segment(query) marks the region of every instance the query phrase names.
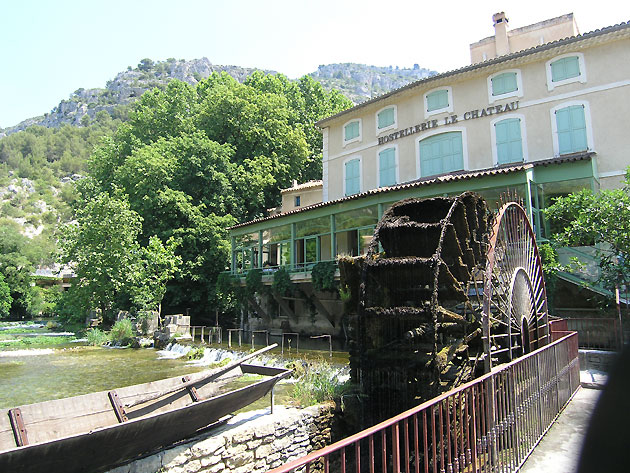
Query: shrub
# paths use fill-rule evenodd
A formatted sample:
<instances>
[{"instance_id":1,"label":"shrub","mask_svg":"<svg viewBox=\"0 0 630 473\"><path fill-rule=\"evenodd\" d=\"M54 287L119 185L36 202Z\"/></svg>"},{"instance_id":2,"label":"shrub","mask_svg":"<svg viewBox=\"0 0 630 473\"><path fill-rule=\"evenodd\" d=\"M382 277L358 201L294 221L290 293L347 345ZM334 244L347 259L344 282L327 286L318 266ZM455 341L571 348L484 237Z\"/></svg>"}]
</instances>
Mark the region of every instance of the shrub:
<instances>
[{"instance_id":1,"label":"shrub","mask_svg":"<svg viewBox=\"0 0 630 473\"><path fill-rule=\"evenodd\" d=\"M283 267L280 267L276 272L275 270L272 286L275 292L281 296L287 296L293 294L293 284L291 280L289 272Z\"/></svg>"},{"instance_id":2,"label":"shrub","mask_svg":"<svg viewBox=\"0 0 630 473\"><path fill-rule=\"evenodd\" d=\"M110 339L118 344L123 345L129 344L131 340L134 336L134 332L132 324L129 319L121 319L115 323L110 332Z\"/></svg>"},{"instance_id":3,"label":"shrub","mask_svg":"<svg viewBox=\"0 0 630 473\"><path fill-rule=\"evenodd\" d=\"M94 329L90 329L85 333L87 334L88 344L94 346L99 346L104 344L109 341L109 335L105 332L97 328L92 328Z\"/></svg>"},{"instance_id":4,"label":"shrub","mask_svg":"<svg viewBox=\"0 0 630 473\"><path fill-rule=\"evenodd\" d=\"M347 384L339 379L339 372L328 363L323 362L310 363L297 372L303 371L293 388L292 397L303 407L313 405L340 397L347 390Z\"/></svg>"},{"instance_id":5,"label":"shrub","mask_svg":"<svg viewBox=\"0 0 630 473\"><path fill-rule=\"evenodd\" d=\"M335 279L336 264L331 261L323 261L314 265L311 272L312 276L312 283L314 288L319 291L328 291L332 292L337 291L338 285Z\"/></svg>"},{"instance_id":6,"label":"shrub","mask_svg":"<svg viewBox=\"0 0 630 473\"><path fill-rule=\"evenodd\" d=\"M203 347L192 347L188 352L186 357L190 360L198 360L203 358L205 352L205 348Z\"/></svg>"}]
</instances>

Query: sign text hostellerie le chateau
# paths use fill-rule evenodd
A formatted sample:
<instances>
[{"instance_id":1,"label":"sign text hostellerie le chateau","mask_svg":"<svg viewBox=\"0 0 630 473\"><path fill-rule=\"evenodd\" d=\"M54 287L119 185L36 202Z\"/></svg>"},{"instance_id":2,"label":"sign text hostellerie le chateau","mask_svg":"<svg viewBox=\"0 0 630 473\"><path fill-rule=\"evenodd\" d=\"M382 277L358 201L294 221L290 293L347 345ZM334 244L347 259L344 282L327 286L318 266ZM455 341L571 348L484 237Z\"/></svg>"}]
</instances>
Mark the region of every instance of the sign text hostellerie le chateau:
<instances>
[{"instance_id":1,"label":"sign text hostellerie le chateau","mask_svg":"<svg viewBox=\"0 0 630 473\"><path fill-rule=\"evenodd\" d=\"M486 108L466 111L460 119L455 113L443 118L443 122L440 126L440 121L436 119L431 120L412 126L406 128L378 138L379 145L393 141L399 138L407 136L441 126L454 124L460 122L494 115L516 110L518 109L519 102L515 101L504 105L491 106Z\"/></svg>"}]
</instances>

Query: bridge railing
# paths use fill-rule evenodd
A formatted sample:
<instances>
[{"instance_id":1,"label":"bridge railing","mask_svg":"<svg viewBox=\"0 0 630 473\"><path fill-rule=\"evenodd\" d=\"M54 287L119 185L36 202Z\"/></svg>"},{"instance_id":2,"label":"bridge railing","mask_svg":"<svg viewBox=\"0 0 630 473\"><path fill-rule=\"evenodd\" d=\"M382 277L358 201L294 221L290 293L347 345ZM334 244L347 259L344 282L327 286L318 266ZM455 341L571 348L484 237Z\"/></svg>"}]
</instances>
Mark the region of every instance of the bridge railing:
<instances>
[{"instance_id":1,"label":"bridge railing","mask_svg":"<svg viewBox=\"0 0 630 473\"><path fill-rule=\"evenodd\" d=\"M519 468L579 386L579 366L577 333L564 331L564 336L548 345L507 364L499 366L491 372L381 423L315 452L274 469L272 473L329 471L350 472L436 473L441 472L512 472Z\"/></svg>"},{"instance_id":2,"label":"bridge railing","mask_svg":"<svg viewBox=\"0 0 630 473\"><path fill-rule=\"evenodd\" d=\"M622 349L622 338L619 320L615 318L566 318L568 330L578 332L579 336L579 347L586 349L609 350L617 351Z\"/></svg>"}]
</instances>

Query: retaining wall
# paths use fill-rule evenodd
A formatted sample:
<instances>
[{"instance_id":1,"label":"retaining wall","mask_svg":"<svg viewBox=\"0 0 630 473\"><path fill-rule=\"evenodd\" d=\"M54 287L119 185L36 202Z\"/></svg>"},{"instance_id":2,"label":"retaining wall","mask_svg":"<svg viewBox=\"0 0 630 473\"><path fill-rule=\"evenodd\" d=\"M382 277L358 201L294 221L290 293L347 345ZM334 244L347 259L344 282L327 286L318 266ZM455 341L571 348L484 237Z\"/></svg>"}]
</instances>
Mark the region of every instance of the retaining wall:
<instances>
[{"instance_id":1,"label":"retaining wall","mask_svg":"<svg viewBox=\"0 0 630 473\"><path fill-rule=\"evenodd\" d=\"M223 426L173 447L113 469L108 473L218 473L222 472L239 473L251 472L261 473L303 456L330 443L334 404L330 403L302 409L280 407L274 407L274 414L269 414L269 409L248 412L235 416Z\"/></svg>"}]
</instances>

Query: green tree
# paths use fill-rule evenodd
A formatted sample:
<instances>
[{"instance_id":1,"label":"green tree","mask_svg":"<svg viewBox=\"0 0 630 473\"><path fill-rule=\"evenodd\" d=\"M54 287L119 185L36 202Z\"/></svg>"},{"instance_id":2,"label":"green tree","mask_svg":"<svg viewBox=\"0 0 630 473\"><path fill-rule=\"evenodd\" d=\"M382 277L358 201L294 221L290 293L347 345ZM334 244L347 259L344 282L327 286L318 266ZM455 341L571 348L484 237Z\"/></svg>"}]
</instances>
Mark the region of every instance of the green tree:
<instances>
[{"instance_id":1,"label":"green tree","mask_svg":"<svg viewBox=\"0 0 630 473\"><path fill-rule=\"evenodd\" d=\"M0 272L0 318L8 317L11 307L13 300L11 296L11 292L8 284L4 281L4 277Z\"/></svg>"},{"instance_id":2,"label":"green tree","mask_svg":"<svg viewBox=\"0 0 630 473\"><path fill-rule=\"evenodd\" d=\"M76 209L76 224L68 224L61 230L60 241L61 263L72 264L77 277L71 288L71 298L74 302L78 318L83 318L86 312L95 307L100 309L104 319L111 319L111 312L118 296L128 290L129 284L136 277L133 273L137 266L140 250L137 238L141 228L141 217L130 208L125 196L119 193L115 197L105 193L91 195L89 200L80 202Z\"/></svg>"},{"instance_id":3,"label":"green tree","mask_svg":"<svg viewBox=\"0 0 630 473\"><path fill-rule=\"evenodd\" d=\"M177 243L175 254L181 258L181 264L173 279L167 286L164 302L171 310L183 310L188 307L201 314L209 306L218 306L221 292L216 286L218 275L228 267L230 248L227 228L237 222L264 216L266 209L280 204L280 188L289 186L293 179L305 180L321 177L321 135L314 122L351 104L336 93L327 93L309 77L294 83L282 75L270 76L256 72L247 83L241 84L226 74L213 74L195 86L173 80L163 90L155 89L146 93L134 104L128 121L96 149L88 164L93 183L82 188L85 199L96 198L102 193L113 196L119 192L127 198L130 209L142 217L142 228L136 239L140 245L148 245L150 236L155 235L164 243L172 237Z\"/></svg>"},{"instance_id":4,"label":"green tree","mask_svg":"<svg viewBox=\"0 0 630 473\"><path fill-rule=\"evenodd\" d=\"M158 237L151 237L147 246L141 249L141 256L138 263L139 267L133 273L135 279L131 289L132 300L142 310L157 310L161 315L161 304L166 292L166 283L172 279L182 262L181 257L175 254L177 243L174 238L169 239L165 246Z\"/></svg>"},{"instance_id":5,"label":"green tree","mask_svg":"<svg viewBox=\"0 0 630 473\"><path fill-rule=\"evenodd\" d=\"M18 224L9 220L0 220L0 272L3 276L4 281L9 288L11 300L10 316L16 318L23 318L36 315L38 308L38 290L31 285L31 274L35 271L35 267L41 260L41 250L26 237L20 233Z\"/></svg>"},{"instance_id":6,"label":"green tree","mask_svg":"<svg viewBox=\"0 0 630 473\"><path fill-rule=\"evenodd\" d=\"M624 189L605 190L595 193L590 190L584 190L557 199L544 213L556 230L552 238L561 245L568 246L597 244L598 254L602 271L601 282L610 289L614 289L616 285L630 287L630 167L626 176Z\"/></svg>"}]
</instances>

